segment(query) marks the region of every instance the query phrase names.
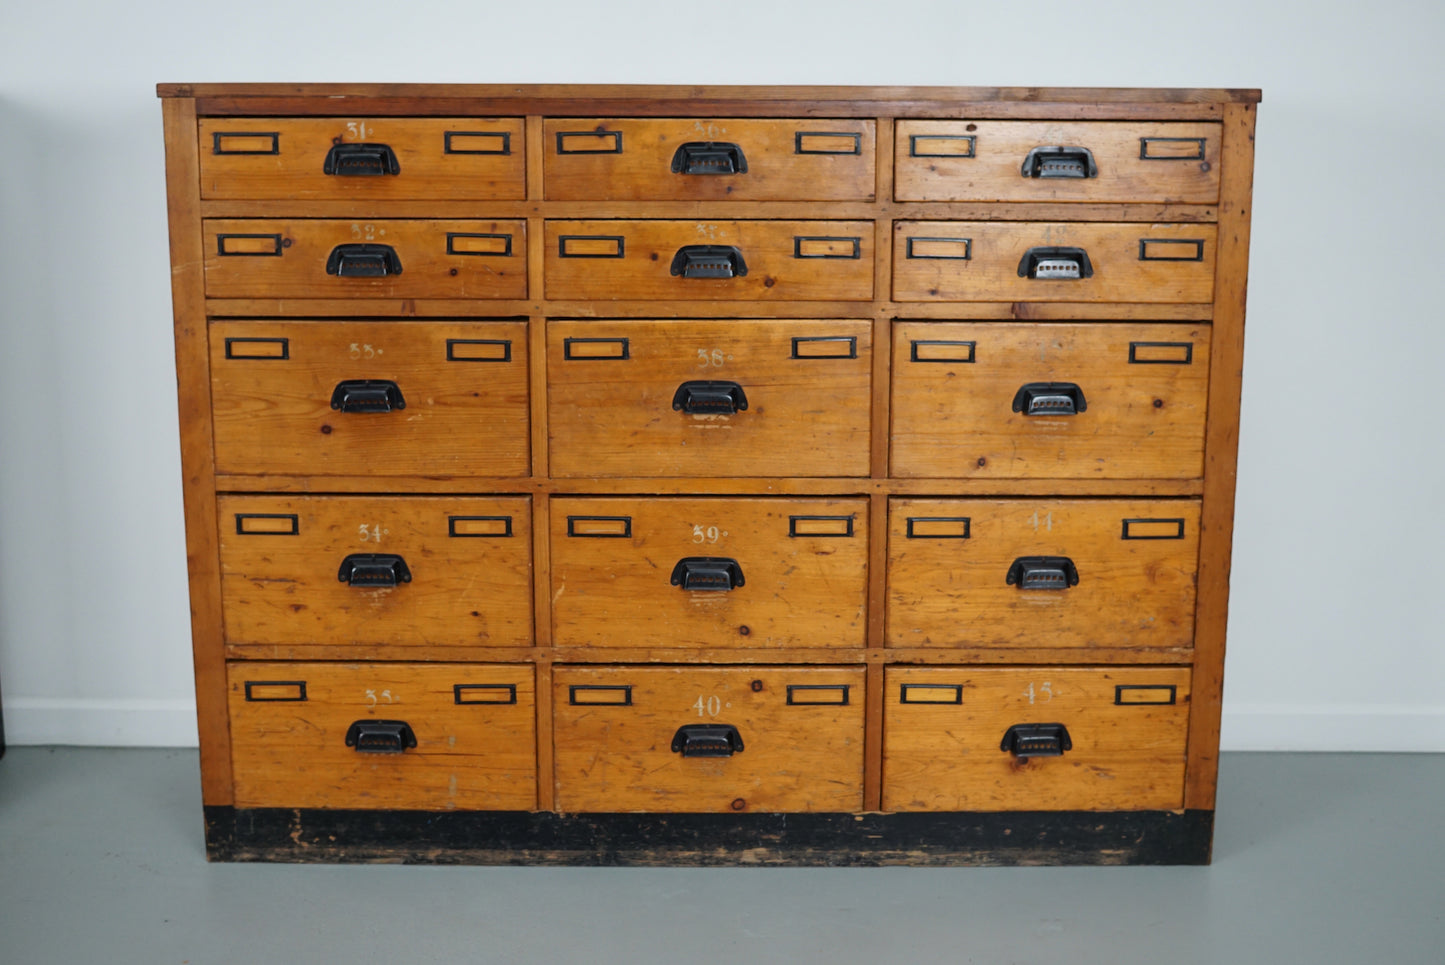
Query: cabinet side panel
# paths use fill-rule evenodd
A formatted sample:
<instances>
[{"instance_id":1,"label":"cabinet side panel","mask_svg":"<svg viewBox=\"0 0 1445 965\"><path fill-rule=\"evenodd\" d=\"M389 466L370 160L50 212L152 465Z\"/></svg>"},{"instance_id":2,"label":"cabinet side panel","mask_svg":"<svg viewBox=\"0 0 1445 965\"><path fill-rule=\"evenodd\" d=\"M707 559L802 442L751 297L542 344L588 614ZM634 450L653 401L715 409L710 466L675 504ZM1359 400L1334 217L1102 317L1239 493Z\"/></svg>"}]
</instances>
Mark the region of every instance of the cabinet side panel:
<instances>
[{"instance_id":1,"label":"cabinet side panel","mask_svg":"<svg viewBox=\"0 0 1445 965\"><path fill-rule=\"evenodd\" d=\"M1190 717L1185 808L1212 809L1215 803L1237 462L1254 150L1255 106L1236 103L1225 108L1213 326L1205 449L1205 470L1196 610L1194 695Z\"/></svg>"},{"instance_id":2,"label":"cabinet side panel","mask_svg":"<svg viewBox=\"0 0 1445 965\"><path fill-rule=\"evenodd\" d=\"M184 505L203 799L206 806L232 805L233 795L220 596L207 322L205 313L202 238L199 208L199 168L195 101L180 98L163 100L173 310Z\"/></svg>"}]
</instances>

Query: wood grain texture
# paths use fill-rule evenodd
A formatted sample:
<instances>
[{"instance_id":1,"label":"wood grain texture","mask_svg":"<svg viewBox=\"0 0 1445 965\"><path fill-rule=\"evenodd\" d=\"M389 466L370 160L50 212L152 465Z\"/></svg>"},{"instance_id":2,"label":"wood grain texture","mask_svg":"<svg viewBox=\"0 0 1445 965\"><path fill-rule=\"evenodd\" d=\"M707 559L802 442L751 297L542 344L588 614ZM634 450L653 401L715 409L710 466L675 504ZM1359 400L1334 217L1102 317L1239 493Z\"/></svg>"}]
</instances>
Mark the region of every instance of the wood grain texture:
<instances>
[{"instance_id":1,"label":"wood grain texture","mask_svg":"<svg viewBox=\"0 0 1445 965\"><path fill-rule=\"evenodd\" d=\"M1182 806L1190 675L1186 668L888 668L886 675L883 808L890 811L1093 810L1176 809ZM999 747L1009 727L1027 723L1063 723L1073 744L1062 756L1019 759ZM1116 703L1117 686L1146 690L1126 690L1124 700L1168 700L1172 703Z\"/></svg>"},{"instance_id":2,"label":"wood grain texture","mask_svg":"<svg viewBox=\"0 0 1445 965\"><path fill-rule=\"evenodd\" d=\"M1152 107L1173 104L1255 103L1262 97L1259 89L1182 88L1024 87L884 85L703 85L575 84L261 83L157 83L159 97L236 98L302 97L314 108L323 108L328 100L359 98L386 98L402 104L411 99L533 99L549 101L548 108L556 113L567 113L568 104L623 99L641 103L647 101L697 103L724 100L754 101L766 105L779 101L919 101L1000 103L1014 109L1035 104L1126 105L1135 103Z\"/></svg>"},{"instance_id":3,"label":"wood grain texture","mask_svg":"<svg viewBox=\"0 0 1445 965\"><path fill-rule=\"evenodd\" d=\"M193 100L179 98L162 103L164 132L174 338L176 359L180 446L193 659L199 736L202 798L208 807L233 804L229 726L226 708L226 687L215 502L215 472L211 421L204 417L210 406L208 335L204 307L203 255L198 208L199 174L194 135L196 120Z\"/></svg>"},{"instance_id":4,"label":"wood grain texture","mask_svg":"<svg viewBox=\"0 0 1445 965\"><path fill-rule=\"evenodd\" d=\"M392 645L402 657L406 646L527 646L532 640L530 555L531 531L530 506L526 497L230 496L218 498L222 594L228 642L291 644L359 643ZM402 556L413 579L392 587L356 587L337 579L343 560L354 554L394 554ZM280 533L238 533L242 516L281 517Z\"/></svg>"},{"instance_id":5,"label":"wood grain texture","mask_svg":"<svg viewBox=\"0 0 1445 965\"><path fill-rule=\"evenodd\" d=\"M864 668L859 667L735 668L558 667L554 672L557 809L570 812L623 812L643 810L685 812L851 811L862 808ZM680 726L709 723L730 724L738 729L744 749L730 757L685 757L670 748ZM621 690L573 692L576 687L628 688L629 706L572 702L620 698ZM791 704L789 687L823 688L793 691Z\"/></svg>"},{"instance_id":6,"label":"wood grain texture","mask_svg":"<svg viewBox=\"0 0 1445 965\"><path fill-rule=\"evenodd\" d=\"M1011 480L952 478L874 479L858 477L673 477L591 477L568 479L485 477L475 478L374 476L316 477L218 475L217 488L223 492L332 492L445 493L459 490L576 494L634 494L643 491L658 495L803 495L818 496L878 493L929 495L945 491L965 495L1075 495L1198 496L1202 491L1202 480L1088 479Z\"/></svg>"},{"instance_id":7,"label":"wood grain texture","mask_svg":"<svg viewBox=\"0 0 1445 965\"><path fill-rule=\"evenodd\" d=\"M691 200L695 201L802 200L873 200L875 122L860 120L705 118L593 118L549 118L544 122L546 198L550 200ZM730 174L692 174L672 171L674 157L683 144L711 144L730 143L740 150L746 171Z\"/></svg>"},{"instance_id":8,"label":"wood grain texture","mask_svg":"<svg viewBox=\"0 0 1445 965\"><path fill-rule=\"evenodd\" d=\"M1213 204L1219 199L1219 124L989 121L951 121L901 121L898 126L895 144L896 199L910 201L1069 202L1153 202ZM1089 149L1097 167L1097 175L1085 178L1023 177L1022 166L1031 150L1048 145ZM1142 138L1152 141L1147 148L1141 145ZM1140 156L1147 149L1153 157Z\"/></svg>"},{"instance_id":9,"label":"wood grain texture","mask_svg":"<svg viewBox=\"0 0 1445 965\"><path fill-rule=\"evenodd\" d=\"M872 322L860 320L791 320L719 320L551 321L546 325L551 463L554 476L701 476L728 475L865 476L869 471ZM738 412L689 412L675 408L676 395L685 383L723 380L737 383L748 407Z\"/></svg>"},{"instance_id":10,"label":"wood grain texture","mask_svg":"<svg viewBox=\"0 0 1445 965\"><path fill-rule=\"evenodd\" d=\"M1208 379L1210 328L1202 325L1124 324L899 322L893 329L892 418L892 473L898 476L1022 478L1201 478L1203 471L1203 448ZM1073 384L1081 391L1085 409L1072 415L1032 415L1013 409L1021 388L1032 383Z\"/></svg>"},{"instance_id":11,"label":"wood grain texture","mask_svg":"<svg viewBox=\"0 0 1445 965\"><path fill-rule=\"evenodd\" d=\"M294 219L208 219L203 222L207 295L213 297L269 298L478 298L519 299L527 297L525 222L439 220L351 221ZM339 245L382 244L395 250L402 272L382 277L345 277L327 273L328 260ZM251 246L270 251L275 237L280 255L221 255L221 236L254 236ZM448 246L475 246L486 253L448 253ZM241 245L227 240L228 251Z\"/></svg>"},{"instance_id":12,"label":"wood grain texture","mask_svg":"<svg viewBox=\"0 0 1445 965\"><path fill-rule=\"evenodd\" d=\"M899 222L895 224L893 294L896 301L1020 302L1079 301L1159 303L1206 303L1212 298L1216 231L1214 225L954 222ZM1035 247L1077 247L1086 251L1094 272L1091 278L1044 279L1019 276L1020 262ZM1197 242L1200 261L1141 260L1141 242Z\"/></svg>"},{"instance_id":13,"label":"wood grain texture","mask_svg":"<svg viewBox=\"0 0 1445 965\"><path fill-rule=\"evenodd\" d=\"M856 647L865 644L868 552L867 502L862 499L751 499L559 498L551 499L553 643L558 646L639 647L821 648ZM732 558L741 568L744 583L726 591L689 591L669 581L684 558ZM824 528L827 535L805 535L813 525ZM606 517L606 523L589 522L588 517ZM825 517L814 524L807 517Z\"/></svg>"},{"instance_id":14,"label":"wood grain texture","mask_svg":"<svg viewBox=\"0 0 1445 965\"><path fill-rule=\"evenodd\" d=\"M824 214L832 220L865 220L877 217L893 217L902 220L1021 220L1044 221L1077 220L1120 222L1215 222L1218 209L1212 205L1161 203L1051 203L1047 202L993 203L904 202L884 199L875 202L853 201L828 202ZM531 217L566 219L687 219L696 217L701 205L695 201L630 201L624 200L556 201L533 198L529 200L448 201L444 207L449 218L473 220ZM406 219L433 217L439 208L435 201L383 200L322 200L300 201L225 199L202 200L202 218L280 217L307 217L341 219ZM819 203L798 201L732 201L721 207L727 218L805 220L819 216ZM891 171L891 159L884 169Z\"/></svg>"},{"instance_id":15,"label":"wood grain texture","mask_svg":"<svg viewBox=\"0 0 1445 965\"><path fill-rule=\"evenodd\" d=\"M575 299L605 302L630 299L741 301L870 301L873 296L873 225L865 221L742 221L693 219L686 221L576 221L550 220L546 222L546 298L557 300ZM683 277L669 273L679 249L699 245L735 247L741 251L748 274L725 278ZM621 239L608 244L608 250L621 250L621 257L562 257L560 247L562 237ZM798 238L840 239L833 244L840 255L797 257Z\"/></svg>"},{"instance_id":16,"label":"wood grain texture","mask_svg":"<svg viewBox=\"0 0 1445 965\"><path fill-rule=\"evenodd\" d=\"M986 500L894 499L890 504L887 636L889 647L1186 647L1192 644L1200 510L1198 501L1018 499ZM1077 569L1078 585L1056 589L1027 589L1005 582L1015 559L1035 556L1068 557ZM1126 520L1165 521L1126 524Z\"/></svg>"},{"instance_id":17,"label":"wood grain texture","mask_svg":"<svg viewBox=\"0 0 1445 965\"><path fill-rule=\"evenodd\" d=\"M327 118L202 118L198 126L202 197L210 199L346 200L365 204L381 200L457 200L524 199L525 154L521 118ZM351 176L323 173L324 163L333 147L359 144L389 146L398 164L398 174ZM269 147L276 153L259 153Z\"/></svg>"},{"instance_id":18,"label":"wood grain texture","mask_svg":"<svg viewBox=\"0 0 1445 965\"><path fill-rule=\"evenodd\" d=\"M531 809L537 805L533 670L529 665L368 663L364 664L243 662L228 667L237 805L243 807L471 809ZM398 753L360 752L346 743L348 730L355 721L405 721L417 745ZM304 700L286 699L303 692L297 685L304 683Z\"/></svg>"},{"instance_id":19,"label":"wood grain texture","mask_svg":"<svg viewBox=\"0 0 1445 965\"><path fill-rule=\"evenodd\" d=\"M244 321L213 321L211 328L212 400L218 471L239 474L519 476L530 474L528 427L528 348L525 322ZM344 381L383 380L394 382L406 406L389 412L337 411L332 404L335 391Z\"/></svg>"},{"instance_id":20,"label":"wood grain texture","mask_svg":"<svg viewBox=\"0 0 1445 965\"><path fill-rule=\"evenodd\" d=\"M1196 683L1198 697L1191 711L1189 764L1186 783L1186 805L1213 809L1216 789L1236 482L1253 173L1255 109L1250 106L1228 110L1224 127L1225 170L1222 191L1219 270L1215 290L1216 312L1211 364L1210 409L1206 430L1206 471L1201 526L1199 589L1196 617L1196 645L1199 655Z\"/></svg>"}]
</instances>

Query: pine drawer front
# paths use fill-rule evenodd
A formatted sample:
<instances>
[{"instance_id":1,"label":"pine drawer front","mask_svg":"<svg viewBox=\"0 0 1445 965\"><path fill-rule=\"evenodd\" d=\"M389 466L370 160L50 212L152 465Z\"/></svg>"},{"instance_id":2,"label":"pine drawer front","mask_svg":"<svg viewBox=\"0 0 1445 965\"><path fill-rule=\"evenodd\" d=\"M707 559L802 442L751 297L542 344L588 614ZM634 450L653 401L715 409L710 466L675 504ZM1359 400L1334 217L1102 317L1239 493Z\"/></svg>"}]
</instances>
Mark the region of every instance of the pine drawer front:
<instances>
[{"instance_id":1,"label":"pine drawer front","mask_svg":"<svg viewBox=\"0 0 1445 965\"><path fill-rule=\"evenodd\" d=\"M550 470L556 476L867 476L869 469L871 364L871 322L859 320L553 321L548 323Z\"/></svg>"},{"instance_id":2,"label":"pine drawer front","mask_svg":"<svg viewBox=\"0 0 1445 965\"><path fill-rule=\"evenodd\" d=\"M521 299L527 296L525 221L267 219L263 220L205 220L204 228L206 295L215 298L360 298L372 297Z\"/></svg>"},{"instance_id":3,"label":"pine drawer front","mask_svg":"<svg viewBox=\"0 0 1445 965\"><path fill-rule=\"evenodd\" d=\"M248 496L218 496L222 602L227 642L235 644L322 645L531 646L530 503L526 497Z\"/></svg>"},{"instance_id":4,"label":"pine drawer front","mask_svg":"<svg viewBox=\"0 0 1445 965\"><path fill-rule=\"evenodd\" d=\"M525 197L523 120L519 118L203 118L199 121L201 197L209 199L356 200L466 200L521 199Z\"/></svg>"},{"instance_id":5,"label":"pine drawer front","mask_svg":"<svg viewBox=\"0 0 1445 965\"><path fill-rule=\"evenodd\" d=\"M899 201L1110 202L1140 202L1214 204L1219 200L1220 123L1175 123L1020 121L939 121L903 120L897 124L895 142L895 196Z\"/></svg>"},{"instance_id":6,"label":"pine drawer front","mask_svg":"<svg viewBox=\"0 0 1445 965\"><path fill-rule=\"evenodd\" d=\"M553 644L563 646L690 648L862 647L865 641L868 544L866 499L722 498L556 498L550 502Z\"/></svg>"},{"instance_id":7,"label":"pine drawer front","mask_svg":"<svg viewBox=\"0 0 1445 965\"><path fill-rule=\"evenodd\" d=\"M1216 227L1212 224L1072 223L930 221L902 221L895 223L893 297L897 301L1031 302L1209 303L1213 297Z\"/></svg>"},{"instance_id":8,"label":"pine drawer front","mask_svg":"<svg viewBox=\"0 0 1445 965\"><path fill-rule=\"evenodd\" d=\"M873 296L873 223L844 221L729 221L611 220L545 222L545 285L547 298L559 300L739 300L870 301Z\"/></svg>"},{"instance_id":9,"label":"pine drawer front","mask_svg":"<svg viewBox=\"0 0 1445 965\"><path fill-rule=\"evenodd\" d=\"M851 119L548 118L544 123L545 195L548 200L847 200L872 201L875 193L875 121Z\"/></svg>"},{"instance_id":10,"label":"pine drawer front","mask_svg":"<svg viewBox=\"0 0 1445 965\"><path fill-rule=\"evenodd\" d=\"M563 812L705 812L856 811L862 808L864 669L843 667L557 667L554 674L556 805Z\"/></svg>"},{"instance_id":11,"label":"pine drawer front","mask_svg":"<svg viewBox=\"0 0 1445 965\"><path fill-rule=\"evenodd\" d=\"M1067 668L889 667L885 671L883 809L889 811L1173 810L1182 807L1191 677L1188 668Z\"/></svg>"},{"instance_id":12,"label":"pine drawer front","mask_svg":"<svg viewBox=\"0 0 1445 965\"><path fill-rule=\"evenodd\" d=\"M1194 479L1202 475L1210 332L1209 325L1094 323L901 322L894 324L891 468L895 477L997 478Z\"/></svg>"},{"instance_id":13,"label":"pine drawer front","mask_svg":"<svg viewBox=\"0 0 1445 965\"><path fill-rule=\"evenodd\" d=\"M530 810L536 806L535 700L533 668L525 665L464 664L232 662L227 667L236 803L240 807Z\"/></svg>"},{"instance_id":14,"label":"pine drawer front","mask_svg":"<svg viewBox=\"0 0 1445 965\"><path fill-rule=\"evenodd\" d=\"M525 322L401 322L245 320L211 322L212 401L217 471L232 474L369 475L526 476L529 471L527 336Z\"/></svg>"},{"instance_id":15,"label":"pine drawer front","mask_svg":"<svg viewBox=\"0 0 1445 965\"><path fill-rule=\"evenodd\" d=\"M1198 500L1074 499L892 499L889 511L887 645L894 647L1080 647L1183 648L1192 646L1200 512Z\"/></svg>"}]
</instances>

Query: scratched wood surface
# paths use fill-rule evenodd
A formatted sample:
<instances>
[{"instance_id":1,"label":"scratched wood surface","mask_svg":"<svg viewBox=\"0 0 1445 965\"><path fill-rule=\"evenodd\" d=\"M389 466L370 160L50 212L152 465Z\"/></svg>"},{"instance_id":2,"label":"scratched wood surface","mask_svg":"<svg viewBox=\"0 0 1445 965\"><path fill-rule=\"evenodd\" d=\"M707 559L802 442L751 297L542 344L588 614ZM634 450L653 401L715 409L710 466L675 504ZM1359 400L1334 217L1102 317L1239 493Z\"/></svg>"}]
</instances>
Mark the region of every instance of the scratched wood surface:
<instances>
[{"instance_id":1,"label":"scratched wood surface","mask_svg":"<svg viewBox=\"0 0 1445 965\"><path fill-rule=\"evenodd\" d=\"M1210 327L1205 325L898 322L893 331L891 470L904 477L1197 479L1202 476L1205 413L1207 405ZM1023 387L1039 383L1077 387L1075 413L1029 415Z\"/></svg>"},{"instance_id":2,"label":"scratched wood surface","mask_svg":"<svg viewBox=\"0 0 1445 965\"><path fill-rule=\"evenodd\" d=\"M553 640L555 646L652 647L821 648L860 646L865 642L868 543L866 499L652 498L552 498L551 503L551 589ZM743 582L725 590L689 590L674 582L685 559L732 559Z\"/></svg>"},{"instance_id":3,"label":"scratched wood surface","mask_svg":"<svg viewBox=\"0 0 1445 965\"><path fill-rule=\"evenodd\" d=\"M1206 303L1212 299L1216 229L1213 225L927 221L897 221L894 234L893 299L902 302L938 301L971 302L1087 301L1155 303ZM1039 278L1020 275L1021 262L1032 249L1081 248L1087 255L1094 275L1075 278ZM1150 260L1141 260L1141 244L1147 244Z\"/></svg>"},{"instance_id":4,"label":"scratched wood surface","mask_svg":"<svg viewBox=\"0 0 1445 965\"><path fill-rule=\"evenodd\" d=\"M428 297L517 299L527 297L525 221L472 220L330 220L285 218L281 219L205 219L204 224L206 295L213 298ZM327 272L328 263L339 246L382 245L394 251L402 272L381 277L344 276Z\"/></svg>"},{"instance_id":5,"label":"scratched wood surface","mask_svg":"<svg viewBox=\"0 0 1445 965\"><path fill-rule=\"evenodd\" d=\"M1200 510L1198 500L1076 499L893 499L890 504L887 633L889 647L1109 647L1172 648L1192 645ZM1006 582L1016 559L1042 556L1068 558L1076 568L1077 586L1026 589Z\"/></svg>"},{"instance_id":6,"label":"scratched wood surface","mask_svg":"<svg viewBox=\"0 0 1445 965\"><path fill-rule=\"evenodd\" d=\"M239 474L372 475L524 476L529 474L527 325L523 322L417 322L240 320L211 322L212 407L218 472ZM404 406L387 412L358 412L333 407L342 383L392 381Z\"/></svg>"},{"instance_id":7,"label":"scratched wood surface","mask_svg":"<svg viewBox=\"0 0 1445 965\"><path fill-rule=\"evenodd\" d=\"M523 123L522 118L202 118L199 122L201 197L208 199L275 199L289 201L347 200L364 202L422 199L437 201L525 198ZM360 145L390 148L398 166L395 174L355 176L324 173L324 163L334 146Z\"/></svg>"},{"instance_id":8,"label":"scratched wood surface","mask_svg":"<svg viewBox=\"0 0 1445 965\"><path fill-rule=\"evenodd\" d=\"M338 643L387 644L403 659L407 646L524 646L531 643L530 505L525 497L440 497L223 495L217 500L226 640L231 643L318 644ZM346 559L357 554L400 555L412 578L392 586L353 585L338 578Z\"/></svg>"},{"instance_id":9,"label":"scratched wood surface","mask_svg":"<svg viewBox=\"0 0 1445 965\"><path fill-rule=\"evenodd\" d=\"M1188 668L891 668L886 669L883 806L888 811L1103 810L1177 809L1181 807L1190 692ZM1064 724L1073 747L1060 756L1021 758L1000 748L1003 738L1014 724Z\"/></svg>"},{"instance_id":10,"label":"scratched wood surface","mask_svg":"<svg viewBox=\"0 0 1445 965\"><path fill-rule=\"evenodd\" d=\"M727 320L551 321L546 325L551 473L557 477L620 476L868 476L869 470L872 323L861 320ZM686 397L678 409L678 394L687 383L732 382L747 406L735 412L688 412Z\"/></svg>"},{"instance_id":11,"label":"scratched wood surface","mask_svg":"<svg viewBox=\"0 0 1445 965\"><path fill-rule=\"evenodd\" d=\"M534 695L533 671L530 665L366 663L293 663L250 661L228 665L229 697L237 807L476 809L529 809L535 806L537 778L533 711ZM364 752L346 744L349 729L357 722L392 721L407 724L416 744L396 752Z\"/></svg>"},{"instance_id":12,"label":"scratched wood surface","mask_svg":"<svg viewBox=\"0 0 1445 965\"><path fill-rule=\"evenodd\" d=\"M608 301L617 299L867 301L873 298L873 226L871 222L730 220L701 218L684 221L666 220L546 221L545 282L547 298ZM687 277L670 273L680 250L697 246L736 247L748 273L732 277Z\"/></svg>"},{"instance_id":13,"label":"scratched wood surface","mask_svg":"<svg viewBox=\"0 0 1445 965\"><path fill-rule=\"evenodd\" d=\"M997 808L1126 814L1213 807L1256 91L1126 91L983 88L641 88L621 86L165 85L188 519L215 534L191 539L198 689L207 805L231 804L229 670L264 664L388 669L518 663L547 691L530 702L533 784L516 799L453 805L446 786L423 778L427 802L279 804L236 798L240 807L569 809L563 770L583 758L610 772L599 798L633 800L624 810L711 811ZM821 790L767 759L758 789L725 798L715 784L648 786L638 730L569 731L563 676L638 672L754 680L771 673L847 673L857 721L857 774ZM1138 759L1084 741L1062 758L957 776L950 746L900 727L896 674L965 675L975 693L1031 680L1097 683L1111 673L1182 678L1175 705L1114 707L1176 734ZM707 419L708 445L679 433L672 395L683 381L737 381L749 409ZM336 578L342 557L367 550L402 554L414 581L383 590L350 587ZM386 144L398 152L400 174L366 178L323 175L325 152L348 143ZM684 141L734 142L749 160L747 175L674 174L670 160ZM1078 416L1022 417L1009 404L1022 383L1078 383L1089 403ZM336 382L394 378L408 409L364 416L328 408ZM673 277L673 254L693 244L737 245L749 269L740 279ZM683 556L737 558L747 582L725 592L680 591L668 577ZM427 356L468 332L511 342L511 362L468 366L451 381ZM1079 281L1019 278L1019 259L1033 246L1083 247L1095 274ZM1066 590L1017 590L1003 576L1024 555L1070 555L1081 583ZM381 279L326 275L334 246L392 244L405 271ZM1024 178L1019 165L1033 146L1088 147L1096 178ZM624 506L635 525L625 538L567 537L568 518ZM793 359L794 338L829 328L856 339L856 358ZM226 340L264 329L288 340L289 361L225 358ZM625 362L567 359L566 338L627 338ZM795 516L852 517L853 535L775 533ZM451 517L511 515L513 536L448 534ZM237 531L236 515L299 520L298 536ZM914 358L916 343L971 343L972 361ZM806 755L854 726L850 717L826 736L787 731L785 746ZM361 525L404 537L406 548L361 544ZM967 540L940 533L938 519L969 518ZM1128 350L1180 354L1189 358L1127 362ZM1099 708L1102 734L1135 734ZM312 363L356 344L364 358ZM916 788L896 783L912 753ZM1094 710L1069 713L1089 734ZM732 764L758 760L753 740Z\"/></svg>"},{"instance_id":14,"label":"scratched wood surface","mask_svg":"<svg viewBox=\"0 0 1445 965\"><path fill-rule=\"evenodd\" d=\"M1220 124L1212 123L1078 122L901 120L895 141L896 199L911 201L980 201L1159 202L1211 204L1219 199ZM1091 176L1075 178L1025 176L1023 166L1032 150L1042 147L1087 148L1097 168Z\"/></svg>"},{"instance_id":15,"label":"scratched wood surface","mask_svg":"<svg viewBox=\"0 0 1445 965\"><path fill-rule=\"evenodd\" d=\"M663 668L558 666L554 672L556 798L558 810L573 812L677 811L682 812L856 811L862 807L863 667L673 667ZM742 749L727 757L687 757L672 748L681 727L732 725L740 737Z\"/></svg>"},{"instance_id":16,"label":"scratched wood surface","mask_svg":"<svg viewBox=\"0 0 1445 965\"><path fill-rule=\"evenodd\" d=\"M550 200L678 200L737 201L760 200L873 200L876 122L869 120L846 119L640 118L549 118L544 121L545 197ZM747 170L734 173L687 173L686 158L675 173L673 160L684 144L735 146L742 161L733 158L727 171L744 165Z\"/></svg>"}]
</instances>

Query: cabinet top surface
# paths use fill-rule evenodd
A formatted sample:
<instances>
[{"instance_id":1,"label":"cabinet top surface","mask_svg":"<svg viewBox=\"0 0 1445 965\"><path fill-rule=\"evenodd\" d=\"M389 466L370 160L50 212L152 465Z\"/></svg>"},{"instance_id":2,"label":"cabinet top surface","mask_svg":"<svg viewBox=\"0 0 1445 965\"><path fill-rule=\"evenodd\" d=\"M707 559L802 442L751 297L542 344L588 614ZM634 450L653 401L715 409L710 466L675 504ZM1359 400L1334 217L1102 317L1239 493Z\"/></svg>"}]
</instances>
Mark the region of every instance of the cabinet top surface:
<instances>
[{"instance_id":1,"label":"cabinet top surface","mask_svg":"<svg viewBox=\"0 0 1445 965\"><path fill-rule=\"evenodd\" d=\"M624 100L700 103L746 100L836 102L931 103L1256 103L1262 98L1259 89L985 87L917 86L762 86L716 85L454 84L229 83L209 84L159 83L156 91L161 98L246 98L311 97L341 100L346 98L479 99L490 101L553 99L583 102Z\"/></svg>"}]
</instances>

